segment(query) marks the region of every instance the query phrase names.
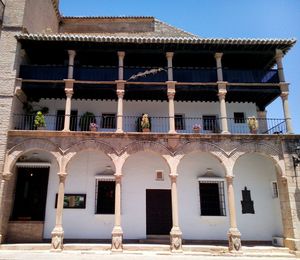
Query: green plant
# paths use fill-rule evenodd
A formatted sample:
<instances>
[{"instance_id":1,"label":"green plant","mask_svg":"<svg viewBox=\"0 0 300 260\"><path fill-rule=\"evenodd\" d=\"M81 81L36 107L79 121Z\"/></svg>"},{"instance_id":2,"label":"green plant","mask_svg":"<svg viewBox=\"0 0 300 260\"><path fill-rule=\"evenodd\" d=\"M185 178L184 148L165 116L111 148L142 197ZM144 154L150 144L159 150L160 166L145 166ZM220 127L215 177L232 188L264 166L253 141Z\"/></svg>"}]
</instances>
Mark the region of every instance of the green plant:
<instances>
[{"instance_id":1,"label":"green plant","mask_svg":"<svg viewBox=\"0 0 300 260\"><path fill-rule=\"evenodd\" d=\"M42 112L40 111L39 110L36 114L34 121L34 125L36 128L41 127L46 127L45 117L44 116Z\"/></svg>"},{"instance_id":2,"label":"green plant","mask_svg":"<svg viewBox=\"0 0 300 260\"><path fill-rule=\"evenodd\" d=\"M96 123L96 119L95 115L91 112L86 112L80 117L79 124L81 131L89 131L90 129L90 124L92 123Z\"/></svg>"}]
</instances>

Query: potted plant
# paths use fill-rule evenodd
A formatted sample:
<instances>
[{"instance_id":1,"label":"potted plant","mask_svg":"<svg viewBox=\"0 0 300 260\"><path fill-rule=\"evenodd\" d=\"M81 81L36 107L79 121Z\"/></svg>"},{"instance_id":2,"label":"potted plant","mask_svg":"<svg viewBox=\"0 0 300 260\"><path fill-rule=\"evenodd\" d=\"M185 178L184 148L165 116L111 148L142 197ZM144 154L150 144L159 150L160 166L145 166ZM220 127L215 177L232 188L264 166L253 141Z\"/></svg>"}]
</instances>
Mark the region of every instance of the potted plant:
<instances>
[{"instance_id":1,"label":"potted plant","mask_svg":"<svg viewBox=\"0 0 300 260\"><path fill-rule=\"evenodd\" d=\"M200 133L201 127L201 125L199 124L194 124L193 127L193 132L196 133Z\"/></svg>"},{"instance_id":2,"label":"potted plant","mask_svg":"<svg viewBox=\"0 0 300 260\"><path fill-rule=\"evenodd\" d=\"M255 134L257 133L258 129L258 122L255 116L250 116L252 117L248 117L247 120L248 128L249 126L250 133Z\"/></svg>"},{"instance_id":3,"label":"potted plant","mask_svg":"<svg viewBox=\"0 0 300 260\"><path fill-rule=\"evenodd\" d=\"M91 123L95 123L96 125L96 119L95 115L91 112L86 112L80 117L79 124L81 131L89 131L90 129L90 125Z\"/></svg>"},{"instance_id":4,"label":"potted plant","mask_svg":"<svg viewBox=\"0 0 300 260\"><path fill-rule=\"evenodd\" d=\"M90 131L96 132L98 128L98 125L96 123L92 122L91 122L89 127Z\"/></svg>"},{"instance_id":5,"label":"potted plant","mask_svg":"<svg viewBox=\"0 0 300 260\"><path fill-rule=\"evenodd\" d=\"M149 114L143 114L141 121L141 128L143 132L150 132L150 121L148 115Z\"/></svg>"},{"instance_id":6,"label":"potted plant","mask_svg":"<svg viewBox=\"0 0 300 260\"><path fill-rule=\"evenodd\" d=\"M34 127L38 130L45 130L46 125L45 118L42 112L40 111L39 110L36 114L34 121Z\"/></svg>"}]
</instances>

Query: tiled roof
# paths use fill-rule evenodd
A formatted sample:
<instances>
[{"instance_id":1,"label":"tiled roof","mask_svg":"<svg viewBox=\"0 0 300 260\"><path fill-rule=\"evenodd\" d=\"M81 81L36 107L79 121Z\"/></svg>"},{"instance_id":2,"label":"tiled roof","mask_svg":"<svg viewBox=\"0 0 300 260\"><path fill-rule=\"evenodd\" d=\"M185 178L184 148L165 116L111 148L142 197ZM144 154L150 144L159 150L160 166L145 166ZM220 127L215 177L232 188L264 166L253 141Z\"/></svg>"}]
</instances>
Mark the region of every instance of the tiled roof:
<instances>
[{"instance_id":1,"label":"tiled roof","mask_svg":"<svg viewBox=\"0 0 300 260\"><path fill-rule=\"evenodd\" d=\"M124 20L131 19L154 19L154 17L152 16L61 16L62 20L69 19L78 20L87 19L91 20L90 19L94 20L93 19L97 20L100 19L120 19Z\"/></svg>"}]
</instances>

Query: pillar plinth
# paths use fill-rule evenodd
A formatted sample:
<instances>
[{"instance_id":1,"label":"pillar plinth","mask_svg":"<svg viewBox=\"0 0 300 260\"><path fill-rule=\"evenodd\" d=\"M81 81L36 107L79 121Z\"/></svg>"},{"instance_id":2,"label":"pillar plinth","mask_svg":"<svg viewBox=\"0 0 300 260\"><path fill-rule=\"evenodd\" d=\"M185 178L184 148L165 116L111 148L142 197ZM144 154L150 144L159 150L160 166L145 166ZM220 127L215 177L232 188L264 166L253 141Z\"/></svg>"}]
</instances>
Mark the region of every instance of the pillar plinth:
<instances>
[{"instance_id":1,"label":"pillar plinth","mask_svg":"<svg viewBox=\"0 0 300 260\"><path fill-rule=\"evenodd\" d=\"M177 184L177 174L170 174L171 184L171 188L172 208L172 228L170 234L170 248L171 252L176 253L181 253L182 251L182 233L179 226L178 213L178 205Z\"/></svg>"},{"instance_id":2,"label":"pillar plinth","mask_svg":"<svg viewBox=\"0 0 300 260\"><path fill-rule=\"evenodd\" d=\"M54 228L52 232L51 233L52 240L51 241L51 251L54 251L59 252L63 250L63 243L64 233L62 223L62 219L64 202L64 198L65 182L67 175L67 173L60 173L58 174L59 178L59 182L58 195L57 201L56 218L56 223Z\"/></svg>"}]
</instances>

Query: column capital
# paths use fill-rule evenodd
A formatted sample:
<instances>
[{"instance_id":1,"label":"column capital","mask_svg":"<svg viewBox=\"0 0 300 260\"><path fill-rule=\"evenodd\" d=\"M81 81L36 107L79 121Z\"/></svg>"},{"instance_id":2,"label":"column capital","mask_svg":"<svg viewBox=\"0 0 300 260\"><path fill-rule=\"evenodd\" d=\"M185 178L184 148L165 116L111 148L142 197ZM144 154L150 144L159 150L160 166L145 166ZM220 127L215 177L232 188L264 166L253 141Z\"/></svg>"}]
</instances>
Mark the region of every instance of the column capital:
<instances>
[{"instance_id":1,"label":"column capital","mask_svg":"<svg viewBox=\"0 0 300 260\"><path fill-rule=\"evenodd\" d=\"M217 54L216 52L214 56L215 58L216 59L221 59L223 55L223 53L217 52Z\"/></svg>"},{"instance_id":2,"label":"column capital","mask_svg":"<svg viewBox=\"0 0 300 260\"><path fill-rule=\"evenodd\" d=\"M125 93L125 90L117 89L116 93L117 93L118 98L123 98Z\"/></svg>"},{"instance_id":3,"label":"column capital","mask_svg":"<svg viewBox=\"0 0 300 260\"><path fill-rule=\"evenodd\" d=\"M64 79L65 85L65 89L73 89L73 88L75 81L74 79Z\"/></svg>"},{"instance_id":4,"label":"column capital","mask_svg":"<svg viewBox=\"0 0 300 260\"><path fill-rule=\"evenodd\" d=\"M166 81L167 87L170 88L174 88L174 90L177 82L178 81Z\"/></svg>"},{"instance_id":5,"label":"column capital","mask_svg":"<svg viewBox=\"0 0 300 260\"><path fill-rule=\"evenodd\" d=\"M280 82L279 84L281 92L289 92L289 83L284 82Z\"/></svg>"},{"instance_id":6,"label":"column capital","mask_svg":"<svg viewBox=\"0 0 300 260\"><path fill-rule=\"evenodd\" d=\"M166 58L168 59L172 59L174 55L174 52L166 52Z\"/></svg>"},{"instance_id":7,"label":"column capital","mask_svg":"<svg viewBox=\"0 0 300 260\"><path fill-rule=\"evenodd\" d=\"M234 179L235 176L231 175L226 175L225 177L227 182L230 183L232 183Z\"/></svg>"},{"instance_id":8,"label":"column capital","mask_svg":"<svg viewBox=\"0 0 300 260\"><path fill-rule=\"evenodd\" d=\"M124 90L126 81L124 80L117 80L115 81L117 86L117 90Z\"/></svg>"},{"instance_id":9,"label":"column capital","mask_svg":"<svg viewBox=\"0 0 300 260\"><path fill-rule=\"evenodd\" d=\"M72 98L72 96L74 93L73 89L67 89L66 87L65 91L67 98Z\"/></svg>"},{"instance_id":10,"label":"column capital","mask_svg":"<svg viewBox=\"0 0 300 260\"><path fill-rule=\"evenodd\" d=\"M9 181L13 175L11 172L3 172L2 175L2 179L6 181Z\"/></svg>"},{"instance_id":11,"label":"column capital","mask_svg":"<svg viewBox=\"0 0 300 260\"><path fill-rule=\"evenodd\" d=\"M275 58L276 60L279 59L281 60L282 59L284 55L282 50L278 49L276 49L275 54Z\"/></svg>"},{"instance_id":12,"label":"column capital","mask_svg":"<svg viewBox=\"0 0 300 260\"><path fill-rule=\"evenodd\" d=\"M169 176L171 179L171 180L175 180L175 182L178 176L178 174L176 173L170 173Z\"/></svg>"},{"instance_id":13,"label":"column capital","mask_svg":"<svg viewBox=\"0 0 300 260\"><path fill-rule=\"evenodd\" d=\"M124 58L125 56L125 51L118 51L117 53L119 58Z\"/></svg>"},{"instance_id":14,"label":"column capital","mask_svg":"<svg viewBox=\"0 0 300 260\"><path fill-rule=\"evenodd\" d=\"M280 95L282 99L283 100L287 100L288 98L289 92L282 92Z\"/></svg>"},{"instance_id":15,"label":"column capital","mask_svg":"<svg viewBox=\"0 0 300 260\"><path fill-rule=\"evenodd\" d=\"M228 91L219 91L217 95L218 95L220 101L221 100L225 100L225 99L227 92Z\"/></svg>"},{"instance_id":16,"label":"column capital","mask_svg":"<svg viewBox=\"0 0 300 260\"><path fill-rule=\"evenodd\" d=\"M76 51L74 50L68 50L68 54L70 58L75 58L76 54Z\"/></svg>"},{"instance_id":17,"label":"column capital","mask_svg":"<svg viewBox=\"0 0 300 260\"><path fill-rule=\"evenodd\" d=\"M63 172L59 173L58 174L60 181L65 181L66 178L68 174L69 173Z\"/></svg>"}]
</instances>

